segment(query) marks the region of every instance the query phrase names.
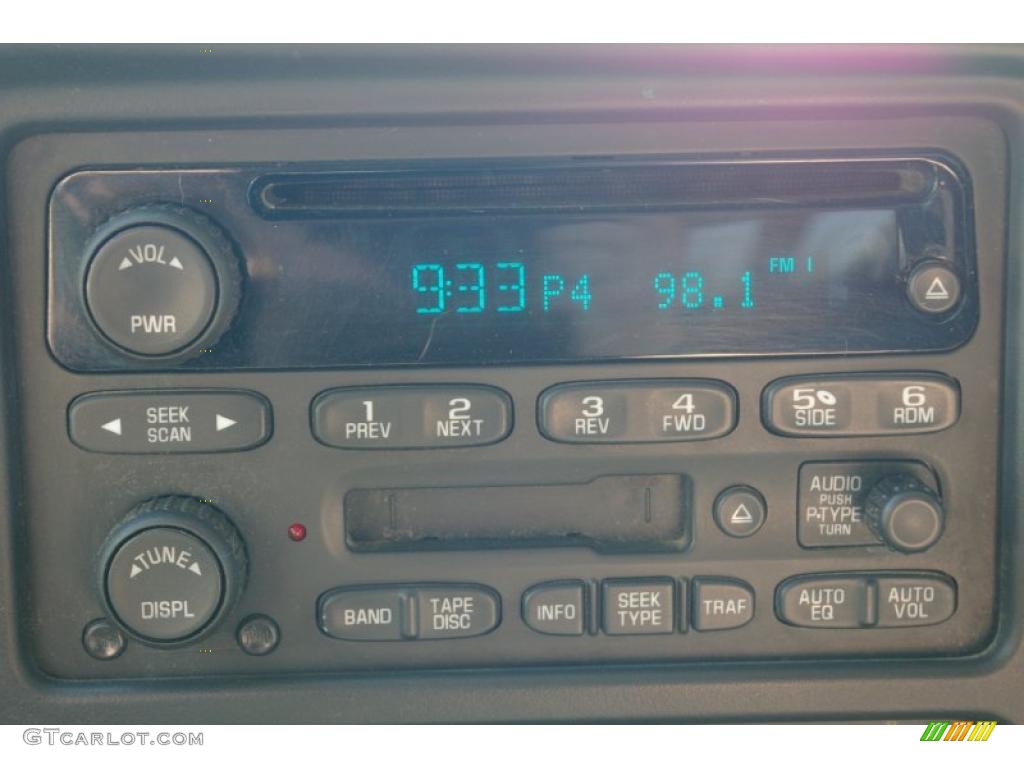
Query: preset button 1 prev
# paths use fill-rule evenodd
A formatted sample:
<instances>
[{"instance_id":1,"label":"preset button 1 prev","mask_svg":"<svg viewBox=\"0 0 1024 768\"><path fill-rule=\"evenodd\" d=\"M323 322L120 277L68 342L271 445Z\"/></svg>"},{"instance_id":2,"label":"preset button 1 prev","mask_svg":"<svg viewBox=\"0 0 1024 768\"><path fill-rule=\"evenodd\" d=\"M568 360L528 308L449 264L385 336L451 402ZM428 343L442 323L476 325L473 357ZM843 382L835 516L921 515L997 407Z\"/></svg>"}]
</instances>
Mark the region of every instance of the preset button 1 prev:
<instances>
[{"instance_id":1,"label":"preset button 1 prev","mask_svg":"<svg viewBox=\"0 0 1024 768\"><path fill-rule=\"evenodd\" d=\"M322 392L312 403L312 426L315 437L324 444L334 447L353 449L389 449L463 447L493 443L504 439L511 431L512 409L510 397L500 389L479 385L400 385L377 387L342 388Z\"/></svg>"},{"instance_id":2,"label":"preset button 1 prev","mask_svg":"<svg viewBox=\"0 0 1024 768\"><path fill-rule=\"evenodd\" d=\"M269 439L271 428L271 411L269 403L261 396L251 392L223 390L142 390L122 392L98 392L79 396L69 405L68 426L71 441L85 450L108 453L183 453L232 451L254 448Z\"/></svg>"}]
</instances>

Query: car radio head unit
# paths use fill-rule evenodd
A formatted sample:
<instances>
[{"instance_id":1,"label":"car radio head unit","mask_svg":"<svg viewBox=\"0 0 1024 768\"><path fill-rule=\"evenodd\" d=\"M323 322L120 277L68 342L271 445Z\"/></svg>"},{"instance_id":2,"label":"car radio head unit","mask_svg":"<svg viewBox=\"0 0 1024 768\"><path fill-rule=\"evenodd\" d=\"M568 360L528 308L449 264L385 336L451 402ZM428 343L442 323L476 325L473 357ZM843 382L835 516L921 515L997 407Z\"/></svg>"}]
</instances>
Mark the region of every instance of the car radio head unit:
<instances>
[{"instance_id":1,"label":"car radio head unit","mask_svg":"<svg viewBox=\"0 0 1024 768\"><path fill-rule=\"evenodd\" d=\"M398 167L87 170L71 174L58 185L52 198L50 342L59 360L80 371L176 365L198 368L316 368L426 364L498 364L727 356L832 354L949 350L971 337L978 313L968 184L948 159L892 158L685 161L671 158L591 159L521 162L478 161ZM201 202L187 209L175 203L186 196Z\"/></svg>"},{"instance_id":2,"label":"car radio head unit","mask_svg":"<svg viewBox=\"0 0 1024 768\"><path fill-rule=\"evenodd\" d=\"M963 128L900 123L867 146L852 128L827 146L795 137L757 155L733 151L751 142L682 140L696 126L666 125L664 141L621 140L572 156L575 133L509 157L506 129L473 125L423 153L359 151L339 132L309 131L309 147L286 130L231 133L211 146L204 135L133 134L132 150L96 154L88 137L55 135L28 142L18 172L31 181L37 227L22 229L17 251L40 256L13 276L20 295L41 297L19 322L36 330L37 349L23 356L26 449L47 459L27 467L27 582L32 592L32 657L54 678L89 678L324 672L559 664L965 656L983 646L996 624L1001 245L977 210L995 211L993 189L973 183L997 157ZM53 562L68 563L76 579L54 581Z\"/></svg>"}]
</instances>

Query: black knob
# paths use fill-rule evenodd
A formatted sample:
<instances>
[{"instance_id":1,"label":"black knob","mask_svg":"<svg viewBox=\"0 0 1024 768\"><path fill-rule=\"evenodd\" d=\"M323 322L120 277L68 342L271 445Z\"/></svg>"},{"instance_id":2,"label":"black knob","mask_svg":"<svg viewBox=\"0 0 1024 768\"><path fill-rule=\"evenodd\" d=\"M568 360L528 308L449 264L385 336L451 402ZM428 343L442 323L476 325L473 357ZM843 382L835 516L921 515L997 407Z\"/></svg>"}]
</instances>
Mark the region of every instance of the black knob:
<instances>
[{"instance_id":1,"label":"black knob","mask_svg":"<svg viewBox=\"0 0 1024 768\"><path fill-rule=\"evenodd\" d=\"M225 331L236 313L240 297L241 272L235 251L224 232L208 218L190 209L168 205L153 205L123 212L104 223L89 241L84 296L90 316L101 335L124 353L140 358L181 360L213 345Z\"/></svg>"},{"instance_id":2,"label":"black knob","mask_svg":"<svg viewBox=\"0 0 1024 768\"><path fill-rule=\"evenodd\" d=\"M147 644L166 647L182 645L198 640L212 630L231 609L244 589L248 567L244 543L236 528L222 512L212 505L191 497L167 496L149 500L135 507L107 539L100 556L100 592L111 617L129 634Z\"/></svg>"},{"instance_id":3,"label":"black knob","mask_svg":"<svg viewBox=\"0 0 1024 768\"><path fill-rule=\"evenodd\" d=\"M945 512L941 501L934 491L912 475L899 474L885 477L872 488L865 503L865 512L868 523L879 537L883 539L892 549L907 553L920 552L932 546L941 536L944 528Z\"/></svg>"}]
</instances>

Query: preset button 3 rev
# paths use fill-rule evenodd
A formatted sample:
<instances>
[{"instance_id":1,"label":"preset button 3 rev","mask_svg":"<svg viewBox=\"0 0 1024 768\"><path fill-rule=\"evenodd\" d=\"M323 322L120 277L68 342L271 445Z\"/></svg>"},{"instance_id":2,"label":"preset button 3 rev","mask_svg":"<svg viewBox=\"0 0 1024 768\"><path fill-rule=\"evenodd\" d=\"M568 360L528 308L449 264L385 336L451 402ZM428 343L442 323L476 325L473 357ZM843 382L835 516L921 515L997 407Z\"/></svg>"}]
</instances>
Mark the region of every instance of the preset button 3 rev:
<instances>
[{"instance_id":1,"label":"preset button 3 rev","mask_svg":"<svg viewBox=\"0 0 1024 768\"><path fill-rule=\"evenodd\" d=\"M732 431L736 422L736 396L732 389L722 382L706 380L664 379L639 381L601 381L563 384L550 388L541 395L538 408L539 427L544 436L555 441L577 443L631 443L702 440L720 437Z\"/></svg>"}]
</instances>

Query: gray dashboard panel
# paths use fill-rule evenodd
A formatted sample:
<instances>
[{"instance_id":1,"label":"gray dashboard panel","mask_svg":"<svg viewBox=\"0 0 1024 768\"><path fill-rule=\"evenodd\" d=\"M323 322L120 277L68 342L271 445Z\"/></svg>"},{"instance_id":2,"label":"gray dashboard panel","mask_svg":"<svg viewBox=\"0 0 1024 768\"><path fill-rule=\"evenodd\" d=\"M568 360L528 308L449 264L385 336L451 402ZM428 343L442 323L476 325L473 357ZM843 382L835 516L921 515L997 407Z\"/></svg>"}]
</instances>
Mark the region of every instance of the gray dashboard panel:
<instances>
[{"instance_id":1,"label":"gray dashboard panel","mask_svg":"<svg viewBox=\"0 0 1024 768\"><path fill-rule=\"evenodd\" d=\"M59 682L48 677L84 677L76 639L44 631L55 618L44 606L64 585L51 581L50 556L81 541L62 541L53 524L71 506L45 464L68 468L89 497L95 537L134 501L158 489L211 494L226 508L251 509L261 504L259 460L267 472L292 460L280 443L309 443L305 411L313 394L329 386L409 380L408 374L256 374L148 374L131 378L141 386L246 386L272 398L278 432L263 452L225 463L236 477L186 458L172 469L135 459L123 468L113 491L93 479L63 438L63 412L69 397L87 389L115 388L125 377L75 376L60 370L41 344L43 303L5 302L8 324L16 310L17 345L5 338L5 418L26 428L8 433L10 495L4 540L13 544L3 599L4 633L5 693L0 702L5 719L98 720L201 720L682 720L878 718L990 713L999 720L1020 718L1017 608L1012 569L1019 531L1012 517L1014 485L1003 486L1000 573L984 562L966 575L978 579L980 597L1002 578L998 627L962 621L945 650L975 654L961 659L810 661L806 649L770 663L642 664L654 657L673 658L672 648L649 645L639 652L605 643L590 660L631 664L500 670L485 646L465 651L486 668L468 672L416 671L269 679L219 677L103 683ZM252 83L250 92L282 111L272 121L291 124L286 141L270 148L265 132L235 129L255 114L241 104L232 128L211 115L206 128L182 133L140 131L180 120L164 103L165 117L96 127L132 129L112 145L101 135L54 136L44 116L29 109L3 135L12 143L30 133L49 133L17 145L6 166L7 254L15 259L6 296L41 296L43 265L21 254L43 251L45 198L62 169L83 164L240 162L286 151L294 158L464 155L500 148L513 154L619 152L632 145L675 151L737 151L770 137L773 151L902 145L956 148L975 174L979 253L1002 254L1005 143L1016 146L1018 83L997 79L970 90L974 106L949 104L948 80L889 77L872 97L851 78L828 90L836 104L825 104L795 78L777 76L770 85L723 73L718 92L664 72L650 77L666 81L666 109L641 86L628 120L604 110L627 106L611 78L571 92L592 97L583 132L569 101L543 115L541 91L559 94L557 77L533 88L534 107L513 117L458 114L462 92L438 103L438 116L413 118L411 101L368 113L296 118L294 96ZM385 482L398 470L411 482L418 472L473 470L475 480L501 477L509 451L529 449L530 459L518 465L533 478L587 476L610 461L620 471L674 465L681 456L698 474L711 464L696 451L630 450L627 458L588 448L556 472L546 462L561 452L530 435L516 435L492 454L472 453L459 470L444 467L448 456L427 457L419 470L366 456L342 467L336 454L318 448L320 471L335 478L294 501L302 509L319 510L318 525L329 541L340 541L336 511L349 476ZM722 377L738 388L743 403L755 403L764 383L790 373L852 370L838 361L642 365L645 374ZM602 576L639 575L635 561L596 560L591 552L574 552L556 567L533 553L501 554L502 574L489 582L511 595L537 581L597 572ZM773 584L795 571L730 549L705 528L704 542L715 542L698 563L663 560L651 575L741 575L769 595ZM580 377L581 368L417 372L415 381L461 380L502 385L527 409L545 385ZM976 455L982 507L995 511L997 371L988 370L966 351L953 373L992 397L983 409L991 431L991 450ZM922 437L879 448L852 441L815 449L813 458L922 457L943 470L961 458ZM476 580L496 559L465 553L455 570L450 562L375 560L372 568L418 581L429 578ZM782 470L793 475L808 447L771 441L776 456L745 481L764 485ZM1003 456L1014 456L1016 338L1011 332L1003 413ZM749 417L734 437L735 464L769 445ZM995 356L1000 338L998 313L985 312L972 350ZM313 86L341 101L365 99L366 92L345 79ZM260 675L259 659L210 659L211 668ZM1016 260L1009 259L1009 280L988 279L984 306L997 306L1003 285L1015 286ZM320 637L333 670L358 665L364 650L345 655ZM135 671L165 675L179 664L124 658ZM623 378L639 367L587 366L587 378ZM791 525L761 533L795 557ZM415 667L443 666L444 652L425 649L409 662ZM914 369L952 370L944 357L912 357ZM883 370L905 366L886 358L858 361L856 369ZM834 558L805 557L806 571L835 569ZM546 652L524 658L511 651L506 661L533 664L552 657ZM738 641L725 640L725 654L755 656ZM525 76L509 88L509 104L534 81ZM77 599L82 618L95 612L84 590ZM650 79L634 72L621 76L635 88ZM555 640L551 652L571 658L576 653ZM1016 462L1005 462L1004 482L1015 481ZM696 506L708 510L718 482ZM786 506L782 497L768 499L770 510ZM322 125L315 129L296 128L305 118ZM192 487L181 487L179 470L191 476ZM258 539L251 546L272 551L273 543ZM743 560L743 574L725 563ZM32 510L46 510L46 527ZM1009 301L1010 323L1019 304ZM870 567L890 566L884 556Z\"/></svg>"}]
</instances>

